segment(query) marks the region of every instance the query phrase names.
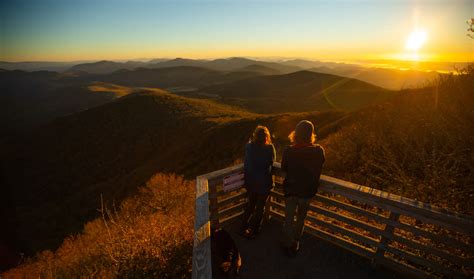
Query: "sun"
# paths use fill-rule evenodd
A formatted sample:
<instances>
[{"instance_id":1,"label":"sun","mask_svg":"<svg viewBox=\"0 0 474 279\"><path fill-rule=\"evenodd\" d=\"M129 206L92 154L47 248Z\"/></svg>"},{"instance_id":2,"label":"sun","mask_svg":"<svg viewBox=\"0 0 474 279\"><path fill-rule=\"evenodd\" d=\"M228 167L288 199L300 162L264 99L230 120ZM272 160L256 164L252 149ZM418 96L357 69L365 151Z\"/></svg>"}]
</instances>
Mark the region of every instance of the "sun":
<instances>
[{"instance_id":1,"label":"sun","mask_svg":"<svg viewBox=\"0 0 474 279\"><path fill-rule=\"evenodd\" d=\"M417 51L422 47L426 40L427 36L426 32L417 30L414 30L407 39L405 46L406 49L412 51Z\"/></svg>"}]
</instances>

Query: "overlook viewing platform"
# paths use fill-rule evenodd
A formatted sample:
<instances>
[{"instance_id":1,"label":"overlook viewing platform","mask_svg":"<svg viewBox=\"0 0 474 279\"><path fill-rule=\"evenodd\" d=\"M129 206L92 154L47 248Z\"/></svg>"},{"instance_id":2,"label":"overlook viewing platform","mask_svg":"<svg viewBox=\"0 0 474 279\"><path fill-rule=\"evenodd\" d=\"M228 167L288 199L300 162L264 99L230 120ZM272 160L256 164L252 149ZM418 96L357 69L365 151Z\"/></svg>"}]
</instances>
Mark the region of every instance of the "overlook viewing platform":
<instances>
[{"instance_id":1,"label":"overlook viewing platform","mask_svg":"<svg viewBox=\"0 0 474 279\"><path fill-rule=\"evenodd\" d=\"M237 234L241 220L247 201L243 181L243 164L213 172L197 177L196 186L196 209L193 258L193 278L220 278L212 273L210 231L215 228L224 228L231 234L241 254L242 266L239 278L416 278L420 277L447 278L472 278L474 274L474 218L397 195L323 175L317 195L312 199L305 225L305 232L301 241L301 249L296 257L290 258L283 252L279 241L284 215L285 200L282 188L283 174L278 163L274 163L275 186L266 205L262 230L254 239L245 239Z\"/></svg>"}]
</instances>

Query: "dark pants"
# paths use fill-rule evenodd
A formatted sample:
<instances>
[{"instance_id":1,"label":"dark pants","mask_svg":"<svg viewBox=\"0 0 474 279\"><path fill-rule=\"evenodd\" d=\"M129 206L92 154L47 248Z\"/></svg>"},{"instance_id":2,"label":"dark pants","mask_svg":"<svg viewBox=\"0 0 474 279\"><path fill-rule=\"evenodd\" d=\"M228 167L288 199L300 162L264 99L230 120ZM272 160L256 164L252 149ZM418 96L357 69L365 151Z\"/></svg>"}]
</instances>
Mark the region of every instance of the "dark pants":
<instances>
[{"instance_id":1,"label":"dark pants","mask_svg":"<svg viewBox=\"0 0 474 279\"><path fill-rule=\"evenodd\" d=\"M299 242L304 230L304 223L310 204L311 198L302 198L290 196L286 198L285 215L285 222L283 228L284 237L283 241L286 247L290 247L294 241ZM295 220L295 215L296 217L296 223Z\"/></svg>"},{"instance_id":2,"label":"dark pants","mask_svg":"<svg viewBox=\"0 0 474 279\"><path fill-rule=\"evenodd\" d=\"M259 232L264 212L265 205L268 198L269 194L260 194L248 192L247 197L248 195L248 203L247 207L244 212L243 217L242 230L249 228L254 231Z\"/></svg>"}]
</instances>

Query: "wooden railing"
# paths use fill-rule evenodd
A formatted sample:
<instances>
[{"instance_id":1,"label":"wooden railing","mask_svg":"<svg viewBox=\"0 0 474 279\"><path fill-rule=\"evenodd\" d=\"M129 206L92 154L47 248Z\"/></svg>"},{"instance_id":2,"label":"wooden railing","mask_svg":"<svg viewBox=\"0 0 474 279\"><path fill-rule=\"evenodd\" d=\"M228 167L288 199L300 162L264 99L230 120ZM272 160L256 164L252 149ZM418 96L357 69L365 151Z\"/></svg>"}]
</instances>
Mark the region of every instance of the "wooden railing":
<instances>
[{"instance_id":1,"label":"wooden railing","mask_svg":"<svg viewBox=\"0 0 474 279\"><path fill-rule=\"evenodd\" d=\"M374 265L380 264L396 270L420 277L472 278L474 274L474 247L473 243L474 227L474 219L470 216L462 215L424 203L375 189L322 175L318 193L312 200L305 225L305 232L309 233L371 260ZM245 190L241 188L230 192L223 192L222 181L224 177L242 171L242 164L197 177L196 186L196 211L193 262L193 278L212 278L211 265L210 228L219 227L242 214L247 202ZM276 186L272 191L264 213L268 217L283 221L284 217L284 197L281 185L283 177L279 163L274 163L274 174Z\"/></svg>"}]
</instances>

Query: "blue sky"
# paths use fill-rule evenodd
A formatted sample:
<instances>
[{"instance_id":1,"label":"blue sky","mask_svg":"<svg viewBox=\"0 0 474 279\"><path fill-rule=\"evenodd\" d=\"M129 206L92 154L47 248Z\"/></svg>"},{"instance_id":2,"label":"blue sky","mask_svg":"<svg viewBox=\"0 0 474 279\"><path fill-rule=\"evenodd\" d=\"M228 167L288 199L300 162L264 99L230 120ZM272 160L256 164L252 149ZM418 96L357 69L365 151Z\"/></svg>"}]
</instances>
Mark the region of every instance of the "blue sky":
<instances>
[{"instance_id":1,"label":"blue sky","mask_svg":"<svg viewBox=\"0 0 474 279\"><path fill-rule=\"evenodd\" d=\"M354 59L386 59L403 57L405 40L415 28L422 28L428 33L426 44L419 50L420 56L435 60L474 60L474 41L466 36L466 20L474 16L474 0L388 0L360 1L356 0L316 1L253 1L249 0L239 1L222 0L218 1L183 0L167 1L135 0L87 0L83 1L61 0L3 0L1 4L1 46L0 60L18 61L23 60L129 59L133 58L176 57L206 58L232 56L267 56L300 57L335 60Z\"/></svg>"}]
</instances>

